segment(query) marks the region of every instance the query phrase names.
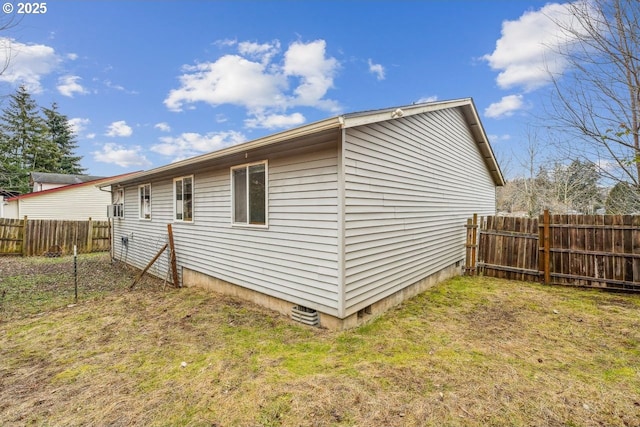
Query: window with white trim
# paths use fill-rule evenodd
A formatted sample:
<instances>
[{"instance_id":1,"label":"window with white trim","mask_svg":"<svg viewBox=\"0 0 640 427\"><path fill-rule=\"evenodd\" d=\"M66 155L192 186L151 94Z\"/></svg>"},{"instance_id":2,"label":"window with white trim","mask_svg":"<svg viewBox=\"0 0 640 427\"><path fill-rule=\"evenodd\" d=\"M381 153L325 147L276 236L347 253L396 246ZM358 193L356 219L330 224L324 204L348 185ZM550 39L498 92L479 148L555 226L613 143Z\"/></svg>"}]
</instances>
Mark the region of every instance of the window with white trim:
<instances>
[{"instance_id":1,"label":"window with white trim","mask_svg":"<svg viewBox=\"0 0 640 427\"><path fill-rule=\"evenodd\" d=\"M119 188L112 191L112 205L109 206L108 217L124 218L124 188Z\"/></svg>"},{"instance_id":2,"label":"window with white trim","mask_svg":"<svg viewBox=\"0 0 640 427\"><path fill-rule=\"evenodd\" d=\"M144 184L139 186L138 187L139 211L139 219L151 220L151 184Z\"/></svg>"},{"instance_id":3,"label":"window with white trim","mask_svg":"<svg viewBox=\"0 0 640 427\"><path fill-rule=\"evenodd\" d=\"M267 161L244 165L232 168L231 173L232 207L232 221L234 224L267 226Z\"/></svg>"},{"instance_id":4,"label":"window with white trim","mask_svg":"<svg viewBox=\"0 0 640 427\"><path fill-rule=\"evenodd\" d=\"M193 221L193 176L187 176L174 179L174 218L176 221L191 222Z\"/></svg>"}]
</instances>

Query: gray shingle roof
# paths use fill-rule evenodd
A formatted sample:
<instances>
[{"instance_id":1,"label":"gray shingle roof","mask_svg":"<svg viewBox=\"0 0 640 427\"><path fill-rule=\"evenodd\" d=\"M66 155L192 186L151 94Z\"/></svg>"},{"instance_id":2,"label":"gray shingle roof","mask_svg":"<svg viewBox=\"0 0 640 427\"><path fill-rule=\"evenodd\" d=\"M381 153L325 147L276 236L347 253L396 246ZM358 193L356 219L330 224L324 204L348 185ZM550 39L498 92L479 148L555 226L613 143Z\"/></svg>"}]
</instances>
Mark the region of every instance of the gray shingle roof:
<instances>
[{"instance_id":1,"label":"gray shingle roof","mask_svg":"<svg viewBox=\"0 0 640 427\"><path fill-rule=\"evenodd\" d=\"M32 183L37 182L55 184L59 184L68 185L82 183L99 179L104 178L100 176L84 175L76 175L55 173L35 172L30 173L30 182Z\"/></svg>"}]
</instances>

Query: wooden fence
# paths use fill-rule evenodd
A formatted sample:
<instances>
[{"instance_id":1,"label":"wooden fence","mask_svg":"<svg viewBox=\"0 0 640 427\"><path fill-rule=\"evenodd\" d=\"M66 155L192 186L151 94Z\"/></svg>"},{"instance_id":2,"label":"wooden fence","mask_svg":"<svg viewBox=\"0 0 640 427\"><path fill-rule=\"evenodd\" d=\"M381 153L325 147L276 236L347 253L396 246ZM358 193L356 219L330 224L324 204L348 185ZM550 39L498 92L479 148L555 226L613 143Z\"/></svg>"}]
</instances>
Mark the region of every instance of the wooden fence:
<instances>
[{"instance_id":1,"label":"wooden fence","mask_svg":"<svg viewBox=\"0 0 640 427\"><path fill-rule=\"evenodd\" d=\"M625 290L640 291L640 216L622 215L551 215L547 211L538 218L489 217L472 220L468 223L469 230L477 231L477 239L469 231L467 242L467 274L474 274L478 271L487 276L547 283Z\"/></svg>"},{"instance_id":2,"label":"wooden fence","mask_svg":"<svg viewBox=\"0 0 640 427\"><path fill-rule=\"evenodd\" d=\"M109 221L79 221L28 219L12 219L0 218L0 255L11 255L38 256L46 254L73 254L73 246L76 245L79 253L84 253L106 251L110 250L110 228Z\"/></svg>"}]
</instances>

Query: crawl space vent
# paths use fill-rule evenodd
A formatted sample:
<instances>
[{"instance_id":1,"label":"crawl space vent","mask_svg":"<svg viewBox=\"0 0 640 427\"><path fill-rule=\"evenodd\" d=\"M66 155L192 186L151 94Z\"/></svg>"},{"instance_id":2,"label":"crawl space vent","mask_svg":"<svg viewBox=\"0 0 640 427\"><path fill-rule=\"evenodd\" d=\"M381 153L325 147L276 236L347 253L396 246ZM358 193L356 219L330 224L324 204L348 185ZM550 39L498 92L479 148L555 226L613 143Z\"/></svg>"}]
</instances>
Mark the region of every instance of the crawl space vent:
<instances>
[{"instance_id":1,"label":"crawl space vent","mask_svg":"<svg viewBox=\"0 0 640 427\"><path fill-rule=\"evenodd\" d=\"M298 305L292 308L292 319L301 323L311 326L317 326L319 323L319 316L317 311L303 306Z\"/></svg>"}]
</instances>

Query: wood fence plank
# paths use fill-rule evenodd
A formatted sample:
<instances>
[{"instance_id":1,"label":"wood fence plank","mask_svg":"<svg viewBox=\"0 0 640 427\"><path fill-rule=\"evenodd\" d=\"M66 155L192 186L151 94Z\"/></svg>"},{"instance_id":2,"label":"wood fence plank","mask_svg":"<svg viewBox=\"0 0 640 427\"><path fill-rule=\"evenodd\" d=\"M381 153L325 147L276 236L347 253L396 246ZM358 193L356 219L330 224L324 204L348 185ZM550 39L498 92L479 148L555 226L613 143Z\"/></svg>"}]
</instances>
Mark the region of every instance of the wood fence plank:
<instances>
[{"instance_id":1,"label":"wood fence plank","mask_svg":"<svg viewBox=\"0 0 640 427\"><path fill-rule=\"evenodd\" d=\"M631 241L632 239L632 254L636 255L640 254L640 216L635 215L637 216L633 216L632 223L633 227ZM633 261L633 282L640 282L640 258L634 257Z\"/></svg>"},{"instance_id":2,"label":"wood fence plank","mask_svg":"<svg viewBox=\"0 0 640 427\"><path fill-rule=\"evenodd\" d=\"M613 253L620 254L624 253L624 233L622 230L614 229L613 232ZM621 257L614 257L613 260L614 264L613 269L613 279L617 281L624 281L624 259ZM622 216L617 215L613 217L613 225L622 225Z\"/></svg>"},{"instance_id":3,"label":"wood fence plank","mask_svg":"<svg viewBox=\"0 0 640 427\"><path fill-rule=\"evenodd\" d=\"M583 263L582 267L584 275L590 277L594 277L594 273L595 257L593 254L585 254L583 257ZM584 228L584 251L594 251L594 228ZM592 215L585 215L583 219L584 220L584 224L593 227L593 223L596 218ZM591 285L593 281L590 281L589 285Z\"/></svg>"},{"instance_id":4,"label":"wood fence plank","mask_svg":"<svg viewBox=\"0 0 640 427\"><path fill-rule=\"evenodd\" d=\"M633 282L633 256L624 256L624 282ZM624 239L623 246L623 250L626 255L631 255L633 252L633 237L632 233L623 232ZM630 215L625 215L622 217L623 225L626 226L631 226L633 223L633 217Z\"/></svg>"},{"instance_id":5,"label":"wood fence plank","mask_svg":"<svg viewBox=\"0 0 640 427\"><path fill-rule=\"evenodd\" d=\"M60 246L65 254L72 253L74 244L80 253L86 252L90 249L98 251L104 251L109 250L110 246L108 221L92 221L92 228L98 230L97 235L93 236L89 234L89 225L87 221L36 220L26 219L21 220L17 219L0 219L0 255L7 254L11 255L21 254L25 256L40 256L48 252L50 248L56 245ZM87 243L92 240L91 245Z\"/></svg>"},{"instance_id":6,"label":"wood fence plank","mask_svg":"<svg viewBox=\"0 0 640 427\"><path fill-rule=\"evenodd\" d=\"M489 216L480 220L477 265L485 276L522 280L535 280L541 278L547 283L555 283L575 286L602 287L613 289L640 291L640 216L568 215L551 215L547 213L537 218L512 218Z\"/></svg>"},{"instance_id":7,"label":"wood fence plank","mask_svg":"<svg viewBox=\"0 0 640 427\"><path fill-rule=\"evenodd\" d=\"M550 227L551 219L549 211L545 210L543 215L544 233L544 267L543 265L544 283L546 284L550 284L551 260L551 253L550 251L552 243L551 229Z\"/></svg>"},{"instance_id":8,"label":"wood fence plank","mask_svg":"<svg viewBox=\"0 0 640 427\"><path fill-rule=\"evenodd\" d=\"M594 228L594 234L595 252L601 252L605 251L606 246L604 232L605 220L604 216L600 215L596 217L595 225L603 227L601 228ZM604 257L595 255L594 274L595 279L602 279L606 277L606 270L604 262ZM606 286L603 281L599 286Z\"/></svg>"}]
</instances>

